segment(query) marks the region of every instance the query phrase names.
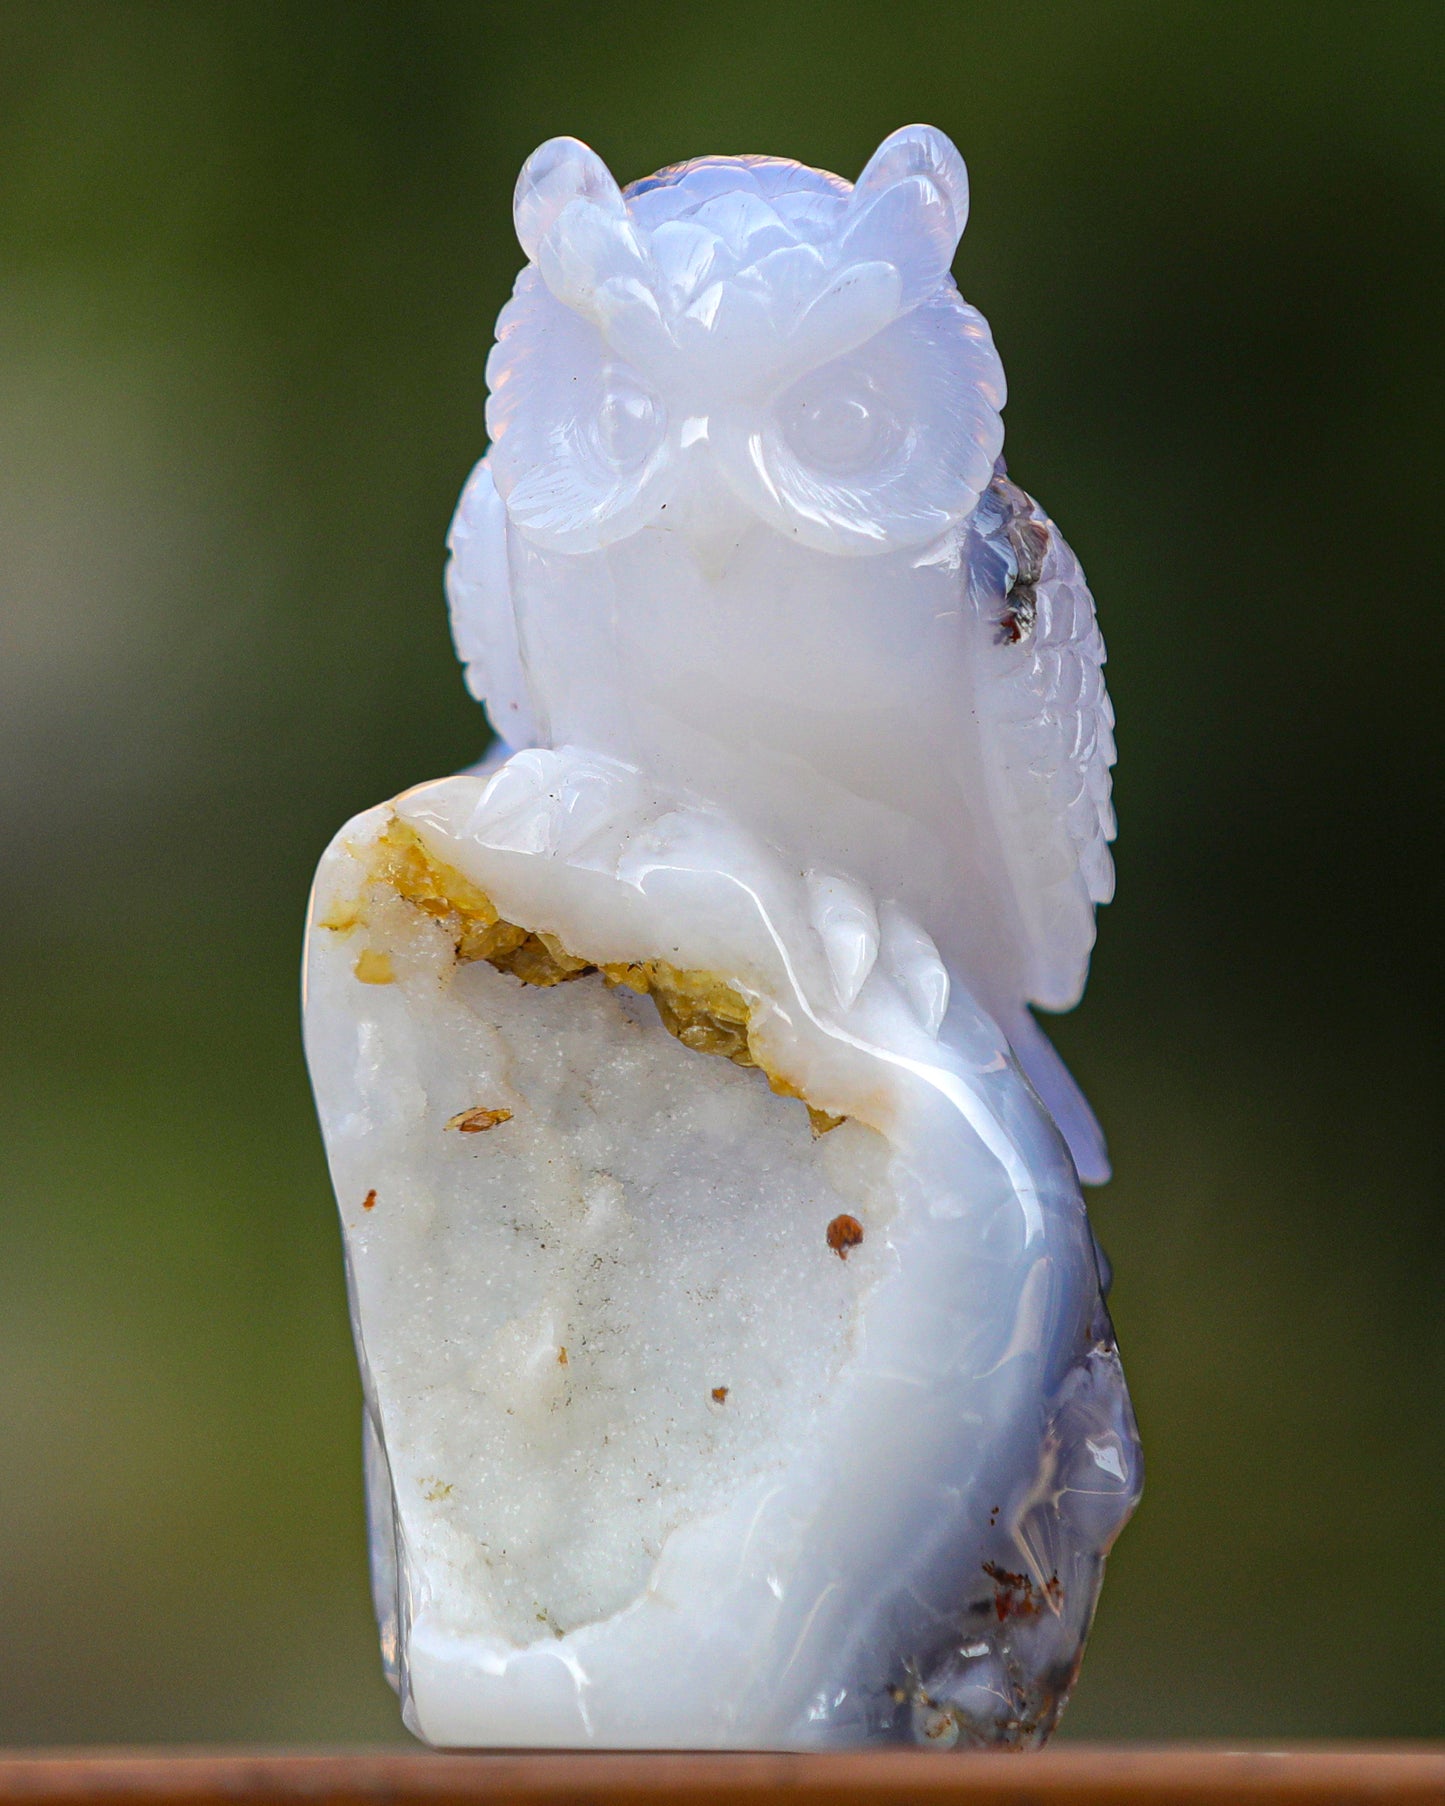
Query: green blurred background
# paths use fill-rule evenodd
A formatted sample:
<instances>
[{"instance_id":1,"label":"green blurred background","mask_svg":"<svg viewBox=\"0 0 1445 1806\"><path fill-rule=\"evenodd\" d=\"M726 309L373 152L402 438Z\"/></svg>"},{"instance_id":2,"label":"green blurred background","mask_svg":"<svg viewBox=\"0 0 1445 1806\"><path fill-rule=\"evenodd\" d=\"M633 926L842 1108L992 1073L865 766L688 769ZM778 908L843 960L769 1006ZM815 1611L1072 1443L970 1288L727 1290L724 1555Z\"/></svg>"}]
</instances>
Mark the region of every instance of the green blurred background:
<instances>
[{"instance_id":1,"label":"green blurred background","mask_svg":"<svg viewBox=\"0 0 1445 1806\"><path fill-rule=\"evenodd\" d=\"M517 264L509 193L526 152L558 131L587 138L624 180L702 151L769 150L852 174L889 129L922 118L949 130L970 162L975 208L957 267L1009 366L1009 463L1070 534L1099 596L1122 727L1120 899L1105 915L1089 1001L1057 1034L1110 1129L1118 1176L1093 1207L1117 1268L1116 1314L1151 1464L1146 1502L1116 1552L1068 1736L1444 1734L1440 1017L1441 649L1438 512L1445 13L1438 4L756 5L171 3L0 4L0 1095L0 1740L393 1740L403 1735L380 1675L364 1575L357 1405L336 1230L296 1032L297 947L309 874L330 833L355 810L476 757L485 730L452 662L440 593L443 531L482 444L483 360Z\"/></svg>"}]
</instances>

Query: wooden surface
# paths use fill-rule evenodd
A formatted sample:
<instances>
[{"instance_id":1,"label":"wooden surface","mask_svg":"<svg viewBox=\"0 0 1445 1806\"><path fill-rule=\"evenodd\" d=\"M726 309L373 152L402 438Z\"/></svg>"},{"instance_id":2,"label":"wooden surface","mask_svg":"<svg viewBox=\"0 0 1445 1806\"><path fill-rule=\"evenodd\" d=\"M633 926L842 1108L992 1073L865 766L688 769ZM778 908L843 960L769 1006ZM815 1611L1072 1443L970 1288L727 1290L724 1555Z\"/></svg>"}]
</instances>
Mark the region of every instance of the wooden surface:
<instances>
[{"instance_id":1,"label":"wooden surface","mask_svg":"<svg viewBox=\"0 0 1445 1806\"><path fill-rule=\"evenodd\" d=\"M1445 1746L1289 1750L1072 1746L1033 1756L882 1751L856 1755L529 1753L474 1755L199 1752L174 1751L44 1752L0 1754L0 1806L19 1801L201 1806L203 1802L306 1802L310 1806L647 1806L760 1806L779 1799L791 1806L883 1806L916 1800L929 1806L1128 1806L1350 1806L1356 1802L1445 1806Z\"/></svg>"}]
</instances>

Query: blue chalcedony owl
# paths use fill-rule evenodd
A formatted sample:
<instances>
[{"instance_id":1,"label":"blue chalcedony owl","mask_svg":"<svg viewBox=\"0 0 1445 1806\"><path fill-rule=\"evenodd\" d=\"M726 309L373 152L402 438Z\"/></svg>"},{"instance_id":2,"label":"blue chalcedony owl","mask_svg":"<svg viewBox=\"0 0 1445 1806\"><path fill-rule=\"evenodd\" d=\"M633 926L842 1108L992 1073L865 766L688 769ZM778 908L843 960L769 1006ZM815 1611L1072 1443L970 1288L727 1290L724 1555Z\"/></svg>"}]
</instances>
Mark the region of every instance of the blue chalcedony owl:
<instances>
[{"instance_id":1,"label":"blue chalcedony owl","mask_svg":"<svg viewBox=\"0 0 1445 1806\"><path fill-rule=\"evenodd\" d=\"M1098 904L1112 895L1112 719L1092 601L1076 559L1046 514L1007 477L1001 457L1004 375L985 319L962 299L949 270L969 209L964 161L941 132L912 125L885 139L856 182L770 157L703 157L621 188L591 149L568 137L549 140L526 163L515 194L516 231L527 257L488 363L490 450L467 483L452 531L448 582L454 632L470 686L509 747L578 745L639 766L666 784L718 804L811 870L835 871L908 910L1005 1030L1090 1181L1108 1175L1098 1126L1027 1007L1070 1008L1083 990Z\"/></svg>"}]
</instances>

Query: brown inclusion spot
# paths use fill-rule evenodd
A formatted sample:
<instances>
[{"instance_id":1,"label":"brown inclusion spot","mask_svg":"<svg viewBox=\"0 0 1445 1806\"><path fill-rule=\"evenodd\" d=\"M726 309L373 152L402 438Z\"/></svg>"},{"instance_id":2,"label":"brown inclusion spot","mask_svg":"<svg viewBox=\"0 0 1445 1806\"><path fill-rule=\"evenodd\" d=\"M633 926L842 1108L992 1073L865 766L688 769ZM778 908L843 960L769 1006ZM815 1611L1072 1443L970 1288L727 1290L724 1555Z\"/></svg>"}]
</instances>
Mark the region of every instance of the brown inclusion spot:
<instances>
[{"instance_id":1,"label":"brown inclusion spot","mask_svg":"<svg viewBox=\"0 0 1445 1806\"><path fill-rule=\"evenodd\" d=\"M840 1259L846 1260L850 1250L860 1244L864 1238L863 1226L854 1216L841 1214L830 1221L827 1227L826 1238L828 1247L839 1255Z\"/></svg>"},{"instance_id":2,"label":"brown inclusion spot","mask_svg":"<svg viewBox=\"0 0 1445 1806\"><path fill-rule=\"evenodd\" d=\"M363 1201L362 1206L363 1210L370 1211L375 1208L377 1201L377 1191L374 1189L368 1191Z\"/></svg>"},{"instance_id":3,"label":"brown inclusion spot","mask_svg":"<svg viewBox=\"0 0 1445 1806\"><path fill-rule=\"evenodd\" d=\"M712 1388L711 1393L712 1401L720 1405L726 1402L729 1394L729 1388L725 1386L719 1386Z\"/></svg>"},{"instance_id":4,"label":"brown inclusion spot","mask_svg":"<svg viewBox=\"0 0 1445 1806\"><path fill-rule=\"evenodd\" d=\"M1041 1598L1029 1576L1011 1571L994 1562L985 1562L982 1569L994 1582L994 1611L1000 1624L1010 1619L1037 1615L1044 1600L1057 1612L1063 1600L1063 1588L1056 1573L1043 1585Z\"/></svg>"},{"instance_id":5,"label":"brown inclusion spot","mask_svg":"<svg viewBox=\"0 0 1445 1806\"><path fill-rule=\"evenodd\" d=\"M1004 476L996 475L989 487L1006 509L1006 536L1015 562L1015 575L1005 598L997 635L997 643L1015 645L1032 636L1036 626L1038 605L1037 587L1042 578L1049 545L1049 527L1047 522L1032 518L1033 505L1027 495Z\"/></svg>"}]
</instances>

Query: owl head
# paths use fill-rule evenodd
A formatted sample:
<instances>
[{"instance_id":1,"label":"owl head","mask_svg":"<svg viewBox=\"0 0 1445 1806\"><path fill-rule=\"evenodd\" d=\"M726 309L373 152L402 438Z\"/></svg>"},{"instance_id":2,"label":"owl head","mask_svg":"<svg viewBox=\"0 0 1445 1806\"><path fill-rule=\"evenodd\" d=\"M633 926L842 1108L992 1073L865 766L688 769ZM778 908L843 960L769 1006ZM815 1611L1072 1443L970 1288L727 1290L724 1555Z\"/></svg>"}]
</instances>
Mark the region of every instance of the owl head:
<instances>
[{"instance_id":1,"label":"owl head","mask_svg":"<svg viewBox=\"0 0 1445 1806\"><path fill-rule=\"evenodd\" d=\"M488 366L490 467L513 526L548 552L585 553L608 547L711 496L816 552L869 555L925 546L964 520L987 485L1001 445L1004 378L985 320L962 300L948 271L968 214L967 170L951 141L930 127L908 126L884 141L855 183L778 158L710 156L666 169L622 190L597 155L574 138L552 138L528 159L515 190L515 227L529 261L502 316Z\"/></svg>"}]
</instances>

